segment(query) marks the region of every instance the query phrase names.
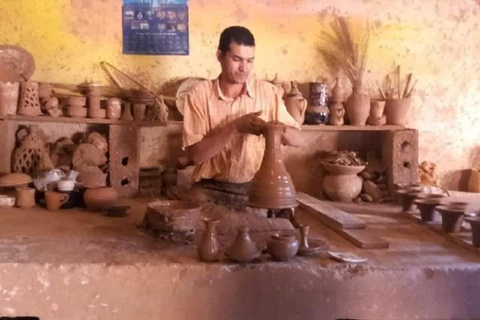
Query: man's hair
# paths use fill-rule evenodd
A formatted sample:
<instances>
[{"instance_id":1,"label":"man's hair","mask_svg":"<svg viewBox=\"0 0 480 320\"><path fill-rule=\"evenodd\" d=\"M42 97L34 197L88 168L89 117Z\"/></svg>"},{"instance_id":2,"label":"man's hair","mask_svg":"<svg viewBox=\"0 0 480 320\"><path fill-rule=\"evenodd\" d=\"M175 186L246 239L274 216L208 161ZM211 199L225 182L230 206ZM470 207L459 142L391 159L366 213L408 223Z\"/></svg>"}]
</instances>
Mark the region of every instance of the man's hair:
<instances>
[{"instance_id":1,"label":"man's hair","mask_svg":"<svg viewBox=\"0 0 480 320\"><path fill-rule=\"evenodd\" d=\"M225 29L221 34L218 49L225 55L230 49L230 43L234 42L240 45L251 46L255 46L255 40L253 35L247 28L239 26L232 26Z\"/></svg>"}]
</instances>

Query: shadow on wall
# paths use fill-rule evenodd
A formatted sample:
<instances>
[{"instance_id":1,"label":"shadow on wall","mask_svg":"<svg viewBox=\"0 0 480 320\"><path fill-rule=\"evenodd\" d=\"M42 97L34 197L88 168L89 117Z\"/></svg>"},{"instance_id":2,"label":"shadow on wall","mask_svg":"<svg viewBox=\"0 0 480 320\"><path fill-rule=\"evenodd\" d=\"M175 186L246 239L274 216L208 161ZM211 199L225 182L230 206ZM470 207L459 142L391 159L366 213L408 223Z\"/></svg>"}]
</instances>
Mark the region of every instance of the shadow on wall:
<instances>
[{"instance_id":1,"label":"shadow on wall","mask_svg":"<svg viewBox=\"0 0 480 320\"><path fill-rule=\"evenodd\" d=\"M468 191L469 182L471 171L468 169L462 169L464 170L451 171L445 174L441 180L440 185L448 190L461 191Z\"/></svg>"}]
</instances>

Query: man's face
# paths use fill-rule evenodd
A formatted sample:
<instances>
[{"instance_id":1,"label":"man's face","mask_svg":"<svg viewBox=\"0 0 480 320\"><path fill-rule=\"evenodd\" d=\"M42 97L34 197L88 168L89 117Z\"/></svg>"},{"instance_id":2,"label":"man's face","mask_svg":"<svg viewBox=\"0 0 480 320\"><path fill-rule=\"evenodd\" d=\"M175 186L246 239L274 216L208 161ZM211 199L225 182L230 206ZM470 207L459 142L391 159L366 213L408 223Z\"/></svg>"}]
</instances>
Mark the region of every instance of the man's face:
<instances>
[{"instance_id":1,"label":"man's face","mask_svg":"<svg viewBox=\"0 0 480 320\"><path fill-rule=\"evenodd\" d=\"M251 46L240 45L235 42L230 42L230 50L224 54L220 51L217 52L217 58L221 65L222 69L222 79L226 80L228 83L235 84L244 84L247 80L253 67L254 57L255 51L255 47Z\"/></svg>"}]
</instances>

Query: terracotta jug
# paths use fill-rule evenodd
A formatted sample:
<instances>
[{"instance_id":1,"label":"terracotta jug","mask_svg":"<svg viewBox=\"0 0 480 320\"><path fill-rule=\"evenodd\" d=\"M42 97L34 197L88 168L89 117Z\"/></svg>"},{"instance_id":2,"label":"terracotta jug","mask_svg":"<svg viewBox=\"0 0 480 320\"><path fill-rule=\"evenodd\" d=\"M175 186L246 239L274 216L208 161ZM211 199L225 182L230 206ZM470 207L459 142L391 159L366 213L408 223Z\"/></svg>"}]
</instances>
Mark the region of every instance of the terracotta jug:
<instances>
[{"instance_id":1,"label":"terracotta jug","mask_svg":"<svg viewBox=\"0 0 480 320\"><path fill-rule=\"evenodd\" d=\"M94 210L102 210L107 209L116 205L118 198L117 192L111 187L101 187L99 188L90 188L85 191L84 196L84 200L87 208Z\"/></svg>"},{"instance_id":2,"label":"terracotta jug","mask_svg":"<svg viewBox=\"0 0 480 320\"><path fill-rule=\"evenodd\" d=\"M47 191L45 194L45 198L47 210L52 211L54 211L59 210L62 205L66 203L69 199L69 198L68 194L64 193L55 192L51 191Z\"/></svg>"},{"instance_id":3,"label":"terracotta jug","mask_svg":"<svg viewBox=\"0 0 480 320\"><path fill-rule=\"evenodd\" d=\"M354 86L352 93L347 100L345 107L347 116L350 122L350 125L363 126L365 125L370 112L370 98L364 89L360 86Z\"/></svg>"},{"instance_id":4,"label":"terracotta jug","mask_svg":"<svg viewBox=\"0 0 480 320\"><path fill-rule=\"evenodd\" d=\"M26 187L16 188L16 206L23 209L27 209L31 208L35 206L35 189Z\"/></svg>"},{"instance_id":5,"label":"terracotta jug","mask_svg":"<svg viewBox=\"0 0 480 320\"><path fill-rule=\"evenodd\" d=\"M286 95L285 99L285 103L287 110L298 123L302 125L305 119L305 114L307 107L307 98L306 100L298 89L298 84L294 81L292 81L292 88L290 92Z\"/></svg>"},{"instance_id":6,"label":"terracotta jug","mask_svg":"<svg viewBox=\"0 0 480 320\"><path fill-rule=\"evenodd\" d=\"M281 155L281 136L284 129L284 125L267 124L263 131L266 141L266 147L261 166L259 170L254 177L248 193L248 200L247 205L253 207L269 209L283 209L296 207L298 204L296 200L296 192L291 178L284 165Z\"/></svg>"},{"instance_id":7,"label":"terracotta jug","mask_svg":"<svg viewBox=\"0 0 480 320\"><path fill-rule=\"evenodd\" d=\"M219 244L218 242L216 228L219 223L219 220L205 219L204 220L206 226L206 230L204 234L200 243L197 248L197 252L201 261L208 262L213 262L218 261L219 251Z\"/></svg>"},{"instance_id":8,"label":"terracotta jug","mask_svg":"<svg viewBox=\"0 0 480 320\"><path fill-rule=\"evenodd\" d=\"M229 258L237 262L249 262L253 260L261 255L261 250L259 250L257 246L251 239L248 232L249 231L248 227L241 227L238 231L237 235L232 245L225 254Z\"/></svg>"},{"instance_id":9,"label":"terracotta jug","mask_svg":"<svg viewBox=\"0 0 480 320\"><path fill-rule=\"evenodd\" d=\"M272 235L270 240L267 245L267 249L269 253L275 261L287 261L292 258L297 254L299 247L299 242L296 240L294 235Z\"/></svg>"}]
</instances>

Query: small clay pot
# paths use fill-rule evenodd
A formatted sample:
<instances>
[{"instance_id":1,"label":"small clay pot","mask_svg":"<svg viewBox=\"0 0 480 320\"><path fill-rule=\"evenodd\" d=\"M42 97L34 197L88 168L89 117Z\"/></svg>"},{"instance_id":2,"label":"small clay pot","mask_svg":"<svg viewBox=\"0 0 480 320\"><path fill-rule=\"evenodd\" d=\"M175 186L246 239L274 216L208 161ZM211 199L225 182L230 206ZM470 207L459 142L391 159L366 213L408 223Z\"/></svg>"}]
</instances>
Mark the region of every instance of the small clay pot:
<instances>
[{"instance_id":1,"label":"small clay pot","mask_svg":"<svg viewBox=\"0 0 480 320\"><path fill-rule=\"evenodd\" d=\"M143 121L145 117L146 105L144 104L135 103L133 106L134 119L137 121Z\"/></svg>"},{"instance_id":2,"label":"small clay pot","mask_svg":"<svg viewBox=\"0 0 480 320\"><path fill-rule=\"evenodd\" d=\"M86 97L82 96L70 96L68 99L68 103L66 103L70 106L74 106L85 107L86 105Z\"/></svg>"},{"instance_id":3,"label":"small clay pot","mask_svg":"<svg viewBox=\"0 0 480 320\"><path fill-rule=\"evenodd\" d=\"M426 199L421 198L414 201L414 202L417 206L420 212L421 216L423 222L430 222L434 220L435 207L439 205L440 201L437 199L430 199L426 198Z\"/></svg>"},{"instance_id":4,"label":"small clay pot","mask_svg":"<svg viewBox=\"0 0 480 320\"><path fill-rule=\"evenodd\" d=\"M35 189L26 187L16 188L16 206L23 209L27 209L31 208L35 206Z\"/></svg>"},{"instance_id":5,"label":"small clay pot","mask_svg":"<svg viewBox=\"0 0 480 320\"><path fill-rule=\"evenodd\" d=\"M70 105L72 106L68 106L67 110L67 114L69 117L80 118L85 118L87 115L87 108L80 106Z\"/></svg>"},{"instance_id":6,"label":"small clay pot","mask_svg":"<svg viewBox=\"0 0 480 320\"><path fill-rule=\"evenodd\" d=\"M465 219L465 220L470 223L472 231L472 244L476 247L480 247L480 217L469 217Z\"/></svg>"},{"instance_id":7,"label":"small clay pot","mask_svg":"<svg viewBox=\"0 0 480 320\"><path fill-rule=\"evenodd\" d=\"M106 115L108 119L120 119L121 115L122 108L121 105L121 100L117 98L110 98L107 100L107 104Z\"/></svg>"},{"instance_id":8,"label":"small clay pot","mask_svg":"<svg viewBox=\"0 0 480 320\"><path fill-rule=\"evenodd\" d=\"M106 111L105 109L95 108L89 108L88 111L88 115L90 118L99 119L104 119L106 116Z\"/></svg>"},{"instance_id":9,"label":"small clay pot","mask_svg":"<svg viewBox=\"0 0 480 320\"><path fill-rule=\"evenodd\" d=\"M51 191L47 191L46 193L45 191L45 198L47 210L52 211L54 211L59 210L62 205L66 203L69 199L69 198L68 194L64 193L55 192Z\"/></svg>"},{"instance_id":10,"label":"small clay pot","mask_svg":"<svg viewBox=\"0 0 480 320\"><path fill-rule=\"evenodd\" d=\"M292 258L297 254L299 247L299 243L296 239L294 235L272 235L270 240L267 245L267 249L268 253L272 256L273 260L278 261L287 261Z\"/></svg>"},{"instance_id":11,"label":"small clay pot","mask_svg":"<svg viewBox=\"0 0 480 320\"><path fill-rule=\"evenodd\" d=\"M413 208L414 201L416 197L421 191L413 189L404 189L402 190L397 190L397 194L399 202L402 207L402 211L407 212L412 210Z\"/></svg>"},{"instance_id":12,"label":"small clay pot","mask_svg":"<svg viewBox=\"0 0 480 320\"><path fill-rule=\"evenodd\" d=\"M84 200L87 208L94 210L105 210L116 205L118 198L117 193L114 188L110 187L102 187L100 188L91 188L86 190L84 194Z\"/></svg>"},{"instance_id":13,"label":"small clay pot","mask_svg":"<svg viewBox=\"0 0 480 320\"><path fill-rule=\"evenodd\" d=\"M408 117L408 112L410 108L410 104L411 100L410 98L404 98L402 99L387 99L385 106L385 111L387 122L387 124L398 125L406 125Z\"/></svg>"},{"instance_id":14,"label":"small clay pot","mask_svg":"<svg viewBox=\"0 0 480 320\"><path fill-rule=\"evenodd\" d=\"M455 233L461 230L462 223L464 218L465 208L445 206L436 206L436 210L442 214L442 231L446 233Z\"/></svg>"},{"instance_id":15,"label":"small clay pot","mask_svg":"<svg viewBox=\"0 0 480 320\"><path fill-rule=\"evenodd\" d=\"M234 261L242 263L249 262L257 258L261 255L261 250L259 250L257 246L251 239L248 232L249 231L248 227L241 227L238 231L237 236L234 241L232 245L225 254L227 257Z\"/></svg>"}]
</instances>

